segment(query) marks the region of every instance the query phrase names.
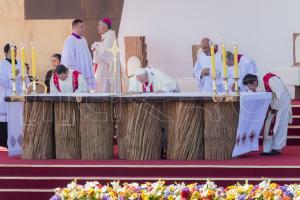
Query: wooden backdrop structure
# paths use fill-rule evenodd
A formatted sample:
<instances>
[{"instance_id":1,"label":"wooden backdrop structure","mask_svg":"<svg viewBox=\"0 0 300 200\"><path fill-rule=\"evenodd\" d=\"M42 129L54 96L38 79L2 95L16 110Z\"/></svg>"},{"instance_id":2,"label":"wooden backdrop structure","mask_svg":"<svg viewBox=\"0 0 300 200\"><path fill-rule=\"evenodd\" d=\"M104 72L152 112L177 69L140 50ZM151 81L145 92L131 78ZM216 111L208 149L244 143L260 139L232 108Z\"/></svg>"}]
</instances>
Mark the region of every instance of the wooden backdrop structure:
<instances>
[{"instance_id":1,"label":"wooden backdrop structure","mask_svg":"<svg viewBox=\"0 0 300 200\"><path fill-rule=\"evenodd\" d=\"M139 58L141 60L142 68L146 67L148 65L147 54L147 46L145 42L145 36L133 36L131 37L126 37L124 38L125 46L125 58L126 66L127 66L128 59L133 56L135 56ZM126 73L128 77L127 69L126 67L126 72Z\"/></svg>"}]
</instances>

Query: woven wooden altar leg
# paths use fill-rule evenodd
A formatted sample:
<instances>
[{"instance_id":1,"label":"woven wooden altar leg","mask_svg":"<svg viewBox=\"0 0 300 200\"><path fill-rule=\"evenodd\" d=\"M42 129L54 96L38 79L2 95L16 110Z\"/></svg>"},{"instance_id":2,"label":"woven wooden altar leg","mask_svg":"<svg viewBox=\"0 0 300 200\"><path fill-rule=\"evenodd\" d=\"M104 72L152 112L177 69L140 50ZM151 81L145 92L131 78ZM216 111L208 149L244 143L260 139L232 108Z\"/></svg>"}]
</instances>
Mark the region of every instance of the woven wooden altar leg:
<instances>
[{"instance_id":1,"label":"woven wooden altar leg","mask_svg":"<svg viewBox=\"0 0 300 200\"><path fill-rule=\"evenodd\" d=\"M116 103L115 108L116 108L117 118L117 137L118 151L118 155L119 159L125 159L127 158L126 153L126 142L125 138L127 126L128 121L126 119L127 115L130 111L128 109L129 107L125 104L127 103Z\"/></svg>"},{"instance_id":2,"label":"woven wooden altar leg","mask_svg":"<svg viewBox=\"0 0 300 200\"><path fill-rule=\"evenodd\" d=\"M80 103L80 124L81 146L81 159L93 160L108 159L113 159L114 155L113 154L113 122L112 113L113 111L112 104L109 102L105 103Z\"/></svg>"},{"instance_id":3,"label":"woven wooden altar leg","mask_svg":"<svg viewBox=\"0 0 300 200\"><path fill-rule=\"evenodd\" d=\"M77 103L71 102L54 102L55 127L55 131L56 153L56 159L80 159L81 157L80 139L79 124L80 126L79 106Z\"/></svg>"},{"instance_id":4,"label":"woven wooden altar leg","mask_svg":"<svg viewBox=\"0 0 300 200\"><path fill-rule=\"evenodd\" d=\"M51 159L55 158L54 128L53 115L53 102L25 102L24 111L24 133L23 146L23 150L22 159Z\"/></svg>"},{"instance_id":5,"label":"woven wooden altar leg","mask_svg":"<svg viewBox=\"0 0 300 200\"><path fill-rule=\"evenodd\" d=\"M128 103L122 103L121 109L123 110L122 113L123 114L121 118L123 125L121 131L123 132L124 136L119 139L124 141L120 143L125 144L126 152L126 158L129 160L155 160L160 159L161 155L161 127L160 123L161 109L161 103L135 103L132 102Z\"/></svg>"},{"instance_id":6,"label":"woven wooden altar leg","mask_svg":"<svg viewBox=\"0 0 300 200\"><path fill-rule=\"evenodd\" d=\"M239 114L239 102L229 103L223 103L205 102L204 105L205 112L204 115L205 127L204 131L205 141L205 159L214 160L227 160L232 158L232 153L234 146L236 142L236 137L238 124Z\"/></svg>"},{"instance_id":7,"label":"woven wooden altar leg","mask_svg":"<svg viewBox=\"0 0 300 200\"><path fill-rule=\"evenodd\" d=\"M168 102L167 107L166 114L169 120L168 129L168 145L167 158L170 159L183 160L187 160L204 159L204 124L203 103L194 101L177 101L175 102Z\"/></svg>"}]
</instances>

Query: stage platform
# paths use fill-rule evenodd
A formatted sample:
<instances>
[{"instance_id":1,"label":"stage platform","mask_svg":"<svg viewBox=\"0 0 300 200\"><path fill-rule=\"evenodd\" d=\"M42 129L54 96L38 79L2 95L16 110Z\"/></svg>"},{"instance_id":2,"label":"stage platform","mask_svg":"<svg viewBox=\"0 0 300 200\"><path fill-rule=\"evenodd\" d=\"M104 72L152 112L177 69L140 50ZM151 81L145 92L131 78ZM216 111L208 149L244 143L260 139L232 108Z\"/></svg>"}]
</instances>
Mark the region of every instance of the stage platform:
<instances>
[{"instance_id":1,"label":"stage platform","mask_svg":"<svg viewBox=\"0 0 300 200\"><path fill-rule=\"evenodd\" d=\"M239 181L242 182L246 179L254 183L259 182L263 177L271 179L279 183L300 183L300 146L289 146L284 150L283 155L275 157L261 157L257 151L242 158L225 161L196 160L192 161L165 160L149 161L137 161L117 160L119 159L101 161L65 160L23 160L18 157L9 158L4 148L0 153L0 193L1 199L18 199L21 195L23 199L46 199L50 197L54 187L63 187L72 180L77 179L80 183L90 180L97 180L103 183L114 180L135 182L155 181L159 179L165 180L168 182L180 181L189 182L203 182L208 178L215 181L219 186L225 186Z\"/></svg>"}]
</instances>

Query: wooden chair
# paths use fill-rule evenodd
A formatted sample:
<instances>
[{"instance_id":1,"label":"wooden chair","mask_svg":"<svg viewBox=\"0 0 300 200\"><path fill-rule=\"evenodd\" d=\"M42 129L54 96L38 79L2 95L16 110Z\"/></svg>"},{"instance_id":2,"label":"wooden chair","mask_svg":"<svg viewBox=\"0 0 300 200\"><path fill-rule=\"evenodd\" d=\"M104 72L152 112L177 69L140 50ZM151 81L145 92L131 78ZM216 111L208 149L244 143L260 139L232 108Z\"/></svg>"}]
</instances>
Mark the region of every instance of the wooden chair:
<instances>
[{"instance_id":1,"label":"wooden chair","mask_svg":"<svg viewBox=\"0 0 300 200\"><path fill-rule=\"evenodd\" d=\"M42 82L36 82L36 92L39 94L46 94L47 92L47 86ZM31 83L27 86L26 90L26 94L31 94L33 91L33 82L29 82Z\"/></svg>"},{"instance_id":2,"label":"wooden chair","mask_svg":"<svg viewBox=\"0 0 300 200\"><path fill-rule=\"evenodd\" d=\"M192 52L193 66L193 68L197 60L198 55L203 52L202 51L202 50L200 45L192 45Z\"/></svg>"},{"instance_id":3,"label":"wooden chair","mask_svg":"<svg viewBox=\"0 0 300 200\"><path fill-rule=\"evenodd\" d=\"M130 78L138 69L142 68L142 64L140 59L136 56L133 56L129 58L127 62L126 69L127 67L127 76Z\"/></svg>"}]
</instances>

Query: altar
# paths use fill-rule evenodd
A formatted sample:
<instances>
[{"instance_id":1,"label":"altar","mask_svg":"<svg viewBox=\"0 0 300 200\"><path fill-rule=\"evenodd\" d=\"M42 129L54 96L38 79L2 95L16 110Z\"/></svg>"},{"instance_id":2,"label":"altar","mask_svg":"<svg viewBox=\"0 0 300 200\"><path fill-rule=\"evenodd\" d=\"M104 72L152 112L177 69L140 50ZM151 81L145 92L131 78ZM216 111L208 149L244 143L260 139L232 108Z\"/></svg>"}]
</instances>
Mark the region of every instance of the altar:
<instances>
[{"instance_id":1,"label":"altar","mask_svg":"<svg viewBox=\"0 0 300 200\"><path fill-rule=\"evenodd\" d=\"M24 102L23 123L23 130L22 159L78 159L91 160L114 159L114 144L113 139L116 134L119 159L136 160L156 160L161 159L161 153L165 146L167 150L167 159L182 160L194 160L198 159L221 160L231 159L232 157L248 151L258 150L258 138L264 119L271 97L268 93L242 93L241 96L213 97L206 93L167 93L135 94L80 94L71 94L55 96L50 94L33 95L14 97L5 97L9 103ZM248 122L247 113L252 113L254 118L252 123ZM254 110L257 115L253 115Z\"/></svg>"}]
</instances>

